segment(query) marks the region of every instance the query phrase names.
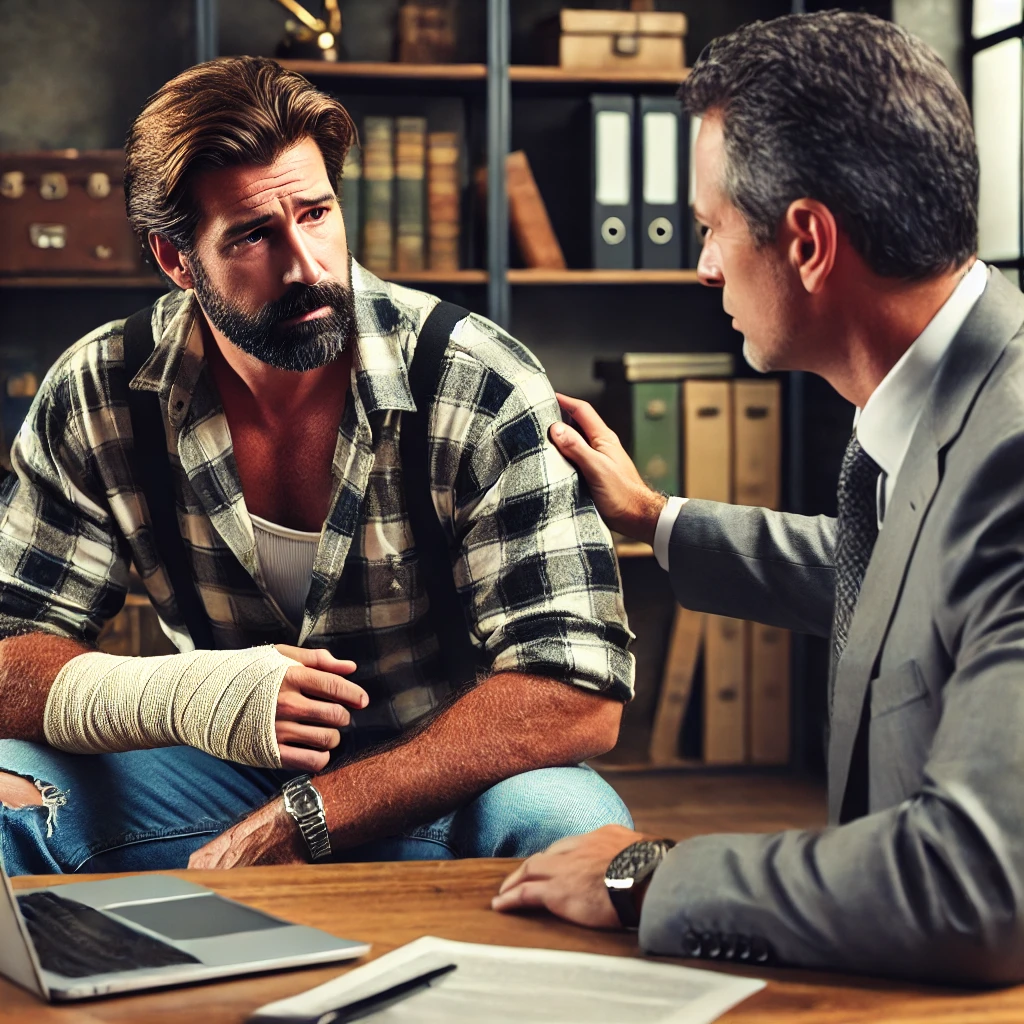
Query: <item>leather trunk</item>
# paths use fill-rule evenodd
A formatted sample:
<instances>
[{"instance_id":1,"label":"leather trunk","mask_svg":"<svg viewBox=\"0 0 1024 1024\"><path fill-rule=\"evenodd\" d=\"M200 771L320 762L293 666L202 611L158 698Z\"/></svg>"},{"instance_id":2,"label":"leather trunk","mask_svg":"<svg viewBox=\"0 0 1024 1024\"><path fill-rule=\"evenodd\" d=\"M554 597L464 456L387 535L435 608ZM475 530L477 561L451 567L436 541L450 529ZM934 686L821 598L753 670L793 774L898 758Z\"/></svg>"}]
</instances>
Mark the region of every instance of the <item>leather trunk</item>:
<instances>
[{"instance_id":1,"label":"leather trunk","mask_svg":"<svg viewBox=\"0 0 1024 1024\"><path fill-rule=\"evenodd\" d=\"M140 247L127 221L123 188L124 155L121 150L95 151L62 150L43 152L0 152L0 276L137 274L144 271Z\"/></svg>"},{"instance_id":2,"label":"leather trunk","mask_svg":"<svg viewBox=\"0 0 1024 1024\"><path fill-rule=\"evenodd\" d=\"M686 15L679 12L646 12L562 9L560 15L559 65L564 69L575 71L615 71L638 72L662 70L681 72L685 64Z\"/></svg>"}]
</instances>

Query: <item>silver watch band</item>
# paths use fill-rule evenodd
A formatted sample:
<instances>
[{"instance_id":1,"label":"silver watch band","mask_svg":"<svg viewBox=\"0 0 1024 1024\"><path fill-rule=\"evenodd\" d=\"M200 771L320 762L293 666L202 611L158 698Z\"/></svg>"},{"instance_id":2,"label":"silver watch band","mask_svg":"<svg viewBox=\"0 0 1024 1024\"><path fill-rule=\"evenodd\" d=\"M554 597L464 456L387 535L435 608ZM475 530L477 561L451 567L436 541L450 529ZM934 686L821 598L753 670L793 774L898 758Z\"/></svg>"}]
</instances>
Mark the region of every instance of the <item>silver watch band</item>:
<instances>
[{"instance_id":1,"label":"silver watch band","mask_svg":"<svg viewBox=\"0 0 1024 1024\"><path fill-rule=\"evenodd\" d=\"M303 775L291 780L282 787L285 809L297 824L309 850L311 861L317 861L330 857L332 852L323 803L319 793L312 783L309 775Z\"/></svg>"}]
</instances>

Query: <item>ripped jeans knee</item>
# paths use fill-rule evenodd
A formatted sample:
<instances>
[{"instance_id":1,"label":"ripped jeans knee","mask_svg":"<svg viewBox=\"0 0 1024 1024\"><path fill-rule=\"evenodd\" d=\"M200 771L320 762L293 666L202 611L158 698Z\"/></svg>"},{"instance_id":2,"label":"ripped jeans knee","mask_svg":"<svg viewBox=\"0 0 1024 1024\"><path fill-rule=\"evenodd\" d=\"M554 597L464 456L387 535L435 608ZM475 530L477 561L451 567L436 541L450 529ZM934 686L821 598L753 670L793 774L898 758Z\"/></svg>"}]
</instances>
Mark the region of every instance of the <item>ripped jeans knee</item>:
<instances>
[{"instance_id":1,"label":"ripped jeans knee","mask_svg":"<svg viewBox=\"0 0 1024 1024\"><path fill-rule=\"evenodd\" d=\"M67 805L67 794L51 783L32 776L0 769L0 786L5 777L30 783L39 795L39 800L24 800L8 803L0 799L0 853L7 874L48 873L60 869L46 843L53 837L58 824L58 811Z\"/></svg>"},{"instance_id":2,"label":"ripped jeans knee","mask_svg":"<svg viewBox=\"0 0 1024 1024\"><path fill-rule=\"evenodd\" d=\"M0 770L0 802L9 810L20 810L32 807L43 807L46 811L46 837L51 838L56 825L58 809L67 805L67 795L53 784L39 779ZM19 796L19 792L24 793L25 789L30 793L30 797Z\"/></svg>"}]
</instances>

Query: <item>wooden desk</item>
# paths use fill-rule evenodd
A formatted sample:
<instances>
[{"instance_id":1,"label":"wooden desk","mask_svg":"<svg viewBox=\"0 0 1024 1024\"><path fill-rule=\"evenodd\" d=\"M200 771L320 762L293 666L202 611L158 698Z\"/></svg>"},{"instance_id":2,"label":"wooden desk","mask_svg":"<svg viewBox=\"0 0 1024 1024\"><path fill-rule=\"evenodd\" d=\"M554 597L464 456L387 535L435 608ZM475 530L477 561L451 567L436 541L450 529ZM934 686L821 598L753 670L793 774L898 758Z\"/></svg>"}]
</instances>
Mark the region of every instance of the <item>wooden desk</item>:
<instances>
[{"instance_id":1,"label":"wooden desk","mask_svg":"<svg viewBox=\"0 0 1024 1024\"><path fill-rule=\"evenodd\" d=\"M469 941L587 951L618 955L638 955L635 936L622 933L596 933L544 916L505 916L490 911L488 902L514 861L491 860L238 869L226 872L194 872L186 876L267 912L343 936L373 942L372 958L424 934ZM896 1022L907 1024L1019 1024L1024 1020L1024 987L981 994L790 970L756 970L713 966L701 961L685 961L692 965L768 978L768 987L731 1011L723 1020L753 1024L778 1024L804 1021L825 1024ZM285 972L134 996L113 997L75 1006L51 1007L0 979L0 1020L39 1024L127 1024L197 1022L204 1024L237 1024L259 1005L300 992L338 975L348 968L335 966ZM16 889L40 884L44 879L17 878Z\"/></svg>"}]
</instances>

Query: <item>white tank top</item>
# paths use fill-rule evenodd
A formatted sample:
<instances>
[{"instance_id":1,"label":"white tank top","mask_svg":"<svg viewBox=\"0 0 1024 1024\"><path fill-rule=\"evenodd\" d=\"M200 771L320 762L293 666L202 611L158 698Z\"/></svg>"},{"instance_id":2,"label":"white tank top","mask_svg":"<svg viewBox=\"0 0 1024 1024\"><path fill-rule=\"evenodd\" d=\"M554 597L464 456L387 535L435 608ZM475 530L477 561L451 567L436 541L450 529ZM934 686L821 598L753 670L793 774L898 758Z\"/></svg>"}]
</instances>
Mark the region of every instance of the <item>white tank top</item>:
<instances>
[{"instance_id":1,"label":"white tank top","mask_svg":"<svg viewBox=\"0 0 1024 1024\"><path fill-rule=\"evenodd\" d=\"M303 611L311 583L311 574L321 534L291 529L265 520L249 512L253 524L258 560L269 592L288 619L297 629L301 628Z\"/></svg>"}]
</instances>

